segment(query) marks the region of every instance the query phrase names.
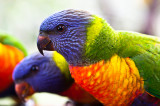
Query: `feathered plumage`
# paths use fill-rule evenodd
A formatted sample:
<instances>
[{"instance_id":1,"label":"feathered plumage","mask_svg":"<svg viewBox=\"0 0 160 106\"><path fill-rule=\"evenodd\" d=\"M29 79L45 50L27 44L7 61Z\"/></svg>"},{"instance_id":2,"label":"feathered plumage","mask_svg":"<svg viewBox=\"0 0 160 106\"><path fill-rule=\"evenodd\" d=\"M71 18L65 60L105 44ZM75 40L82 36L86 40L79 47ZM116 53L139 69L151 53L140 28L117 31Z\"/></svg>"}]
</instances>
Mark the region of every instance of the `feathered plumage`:
<instances>
[{"instance_id":1,"label":"feathered plumage","mask_svg":"<svg viewBox=\"0 0 160 106\"><path fill-rule=\"evenodd\" d=\"M147 92L155 97L160 98L160 43L159 38L135 32L119 31L114 30L105 20L95 15L79 10L75 10L69 9L54 14L45 19L42 23L40 27L40 31L37 44L39 50L43 55L43 50L55 50L62 54L65 58L69 64L71 74L75 81L79 85L91 94L105 105L128 105L132 103L135 98L143 93Z\"/></svg>"},{"instance_id":2,"label":"feathered plumage","mask_svg":"<svg viewBox=\"0 0 160 106\"><path fill-rule=\"evenodd\" d=\"M16 67L13 74L13 78L16 84L16 91L20 98L23 99L24 99L36 92L46 92L58 94L64 96L66 96L75 101L79 103L86 104L99 104L99 102L75 83L74 84L74 80L71 77L69 70L68 64L64 58L59 53L55 52L45 52L45 55L47 56L42 56L41 54L37 53L30 55L21 61Z\"/></svg>"}]
</instances>

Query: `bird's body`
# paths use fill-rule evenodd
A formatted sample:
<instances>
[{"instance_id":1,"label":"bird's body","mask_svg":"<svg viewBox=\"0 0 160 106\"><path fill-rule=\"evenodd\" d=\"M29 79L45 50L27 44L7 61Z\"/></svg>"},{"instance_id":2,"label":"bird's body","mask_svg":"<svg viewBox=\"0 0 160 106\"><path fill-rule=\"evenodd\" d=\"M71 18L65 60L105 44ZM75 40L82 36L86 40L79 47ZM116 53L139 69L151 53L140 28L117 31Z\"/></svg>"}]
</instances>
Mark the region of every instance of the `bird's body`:
<instances>
[{"instance_id":1,"label":"bird's body","mask_svg":"<svg viewBox=\"0 0 160 106\"><path fill-rule=\"evenodd\" d=\"M4 74L0 74L0 80L1 78L0 83L1 81L0 91L2 91L8 87L13 83L12 77L12 73L14 68L19 61L20 63L20 60L22 60L24 56L22 52L16 48L11 46L7 45L0 44L1 51L0 56L1 63L0 65L1 73L2 73ZM7 76L9 77L6 77Z\"/></svg>"},{"instance_id":2,"label":"bird's body","mask_svg":"<svg viewBox=\"0 0 160 106\"><path fill-rule=\"evenodd\" d=\"M40 28L40 33L38 43L38 48L41 53L43 53L42 50L55 50L64 56L69 64L71 74L75 81L79 85L91 94L105 105L128 105L132 103L135 98L143 93L147 92L155 97L160 98L160 66L160 43L159 38L148 35L133 32L121 31L116 31L103 19L84 11L72 10L65 10L58 13L52 15L43 21Z\"/></svg>"},{"instance_id":3,"label":"bird's body","mask_svg":"<svg viewBox=\"0 0 160 106\"><path fill-rule=\"evenodd\" d=\"M106 104L111 104L111 99L112 101L113 105L123 104L123 105L127 104L131 104L133 102L134 98L145 91L149 92L152 95L159 97L160 89L160 85L159 87L160 82L159 77L160 79L160 67L159 69L160 61L160 55L158 50L160 50L160 43L156 37L146 36L142 34L130 32L117 32L117 34L112 34L117 36L114 42L110 37L111 42L103 37L99 42L96 37L94 42L86 49L85 56L92 63L86 66L78 66L70 65L71 76L75 79L76 83L80 84L82 87L93 95L99 100L102 100L102 103ZM112 44L112 42L117 45L112 45L112 47L108 47L107 43ZM106 97L111 98L106 100ZM102 36L100 33L98 37ZM107 35L101 34L108 37Z\"/></svg>"},{"instance_id":4,"label":"bird's body","mask_svg":"<svg viewBox=\"0 0 160 106\"><path fill-rule=\"evenodd\" d=\"M14 91L13 86L12 88L13 84L12 74L15 66L23 59L26 54L26 52L24 48L21 43L20 43L12 37L10 35L1 33L0 36L0 96L6 96L4 95L9 96L10 94L6 92L5 91L11 87L12 87L11 91Z\"/></svg>"},{"instance_id":5,"label":"bird's body","mask_svg":"<svg viewBox=\"0 0 160 106\"><path fill-rule=\"evenodd\" d=\"M16 91L20 98L25 99L29 96L36 92L44 92L53 93L68 97L76 102L84 104L90 104L99 103L96 99L87 92L77 85L71 77L69 70L68 64L64 58L59 53L55 52L51 52L47 53L46 51L46 55L48 56L42 56L41 54L37 53L32 54L27 57L19 64L16 67L13 74L13 78L16 84Z\"/></svg>"}]
</instances>

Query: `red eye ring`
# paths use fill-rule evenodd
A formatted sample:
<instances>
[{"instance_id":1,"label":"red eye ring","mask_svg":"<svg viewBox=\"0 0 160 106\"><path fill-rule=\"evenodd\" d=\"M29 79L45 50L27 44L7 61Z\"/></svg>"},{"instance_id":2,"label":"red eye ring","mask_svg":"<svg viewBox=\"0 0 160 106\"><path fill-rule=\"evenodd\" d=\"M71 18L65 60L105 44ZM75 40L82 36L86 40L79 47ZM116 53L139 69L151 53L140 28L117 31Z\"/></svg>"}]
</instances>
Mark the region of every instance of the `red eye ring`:
<instances>
[{"instance_id":1,"label":"red eye ring","mask_svg":"<svg viewBox=\"0 0 160 106\"><path fill-rule=\"evenodd\" d=\"M57 31L59 32L63 32L65 28L65 26L61 24L57 26Z\"/></svg>"}]
</instances>

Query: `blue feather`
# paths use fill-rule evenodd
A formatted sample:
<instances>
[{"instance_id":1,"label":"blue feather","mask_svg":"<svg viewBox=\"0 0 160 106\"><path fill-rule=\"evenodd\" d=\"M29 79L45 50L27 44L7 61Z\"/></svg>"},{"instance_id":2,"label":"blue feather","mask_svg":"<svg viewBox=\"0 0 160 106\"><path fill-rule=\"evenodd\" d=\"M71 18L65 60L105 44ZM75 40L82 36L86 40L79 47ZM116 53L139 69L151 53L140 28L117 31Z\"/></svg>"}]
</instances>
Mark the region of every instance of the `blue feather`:
<instances>
[{"instance_id":1,"label":"blue feather","mask_svg":"<svg viewBox=\"0 0 160 106\"><path fill-rule=\"evenodd\" d=\"M22 81L26 82L33 87L34 90L38 92L46 92L55 93L59 93L69 88L73 81L68 80L67 81L65 77L61 72L61 71L56 65L52 58L53 58L53 52L45 52L45 56L43 56L39 53L36 53L31 55L27 57L18 64L15 69L13 73L13 81L14 79L15 83L24 82ZM34 71L32 69L33 66L37 66L38 68L38 70Z\"/></svg>"}]
</instances>

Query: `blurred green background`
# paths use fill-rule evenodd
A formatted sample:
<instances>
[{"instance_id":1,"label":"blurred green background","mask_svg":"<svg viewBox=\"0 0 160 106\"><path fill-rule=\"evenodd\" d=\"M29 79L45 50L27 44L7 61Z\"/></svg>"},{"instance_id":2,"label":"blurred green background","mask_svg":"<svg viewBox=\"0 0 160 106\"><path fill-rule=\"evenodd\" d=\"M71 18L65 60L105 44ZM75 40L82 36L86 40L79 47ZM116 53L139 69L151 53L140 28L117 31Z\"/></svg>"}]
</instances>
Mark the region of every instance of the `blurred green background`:
<instances>
[{"instance_id":1,"label":"blurred green background","mask_svg":"<svg viewBox=\"0 0 160 106\"><path fill-rule=\"evenodd\" d=\"M143 33L150 34L157 36L160 36L160 0L0 0L0 31L6 32L12 35L13 35L21 41L27 49L28 53L30 54L37 51L36 44L37 37L39 32L39 27L42 21L50 15L61 10L73 8L74 9L80 9L88 11L92 13L100 16L106 19L111 25L114 29L119 30L126 30L135 31ZM61 97L52 98L48 97L52 99L52 103L54 100L54 106L59 106L59 104L55 102Z\"/></svg>"},{"instance_id":2,"label":"blurred green background","mask_svg":"<svg viewBox=\"0 0 160 106\"><path fill-rule=\"evenodd\" d=\"M1 0L0 3L0 30L11 33L12 34L22 41L22 42L27 48L27 49L29 52L30 53L37 51L36 45L36 41L39 31L39 27L42 21L50 15L54 13L62 10L71 8L87 10L94 13L99 15L101 14L99 6L97 0Z\"/></svg>"},{"instance_id":3,"label":"blurred green background","mask_svg":"<svg viewBox=\"0 0 160 106\"><path fill-rule=\"evenodd\" d=\"M62 0L9 0L0 0L0 30L12 34L22 41L22 43L26 46L29 53L31 53L37 51L36 45L36 41L38 34L40 25L43 20L50 15L56 12L66 9L74 8L75 9L81 9L86 10L92 13L100 16L106 19L111 25L114 29L121 30L129 30L156 35L160 35L160 29L159 31L160 25L160 0Z\"/></svg>"}]
</instances>

